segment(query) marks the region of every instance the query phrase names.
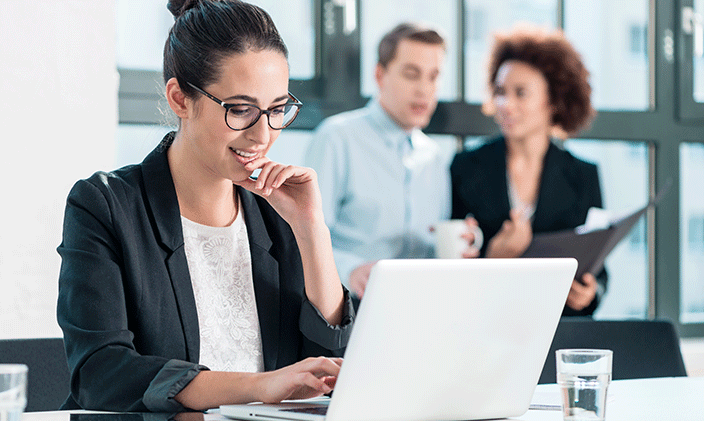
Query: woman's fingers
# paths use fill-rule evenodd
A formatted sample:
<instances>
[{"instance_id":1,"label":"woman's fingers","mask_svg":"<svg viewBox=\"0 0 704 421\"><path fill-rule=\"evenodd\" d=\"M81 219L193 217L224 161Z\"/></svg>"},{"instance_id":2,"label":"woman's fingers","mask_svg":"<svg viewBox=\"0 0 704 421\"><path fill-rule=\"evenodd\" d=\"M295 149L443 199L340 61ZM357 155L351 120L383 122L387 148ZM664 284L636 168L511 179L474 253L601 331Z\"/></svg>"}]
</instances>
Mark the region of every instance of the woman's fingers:
<instances>
[{"instance_id":1,"label":"woman's fingers","mask_svg":"<svg viewBox=\"0 0 704 421\"><path fill-rule=\"evenodd\" d=\"M272 193L273 189L281 185L274 185L274 181L284 169L283 165L271 161L261 162L264 164L253 169L259 169L261 170L255 181L250 179L249 179L237 184L243 185L242 186L263 196L268 196ZM253 181L250 184L249 181Z\"/></svg>"},{"instance_id":2,"label":"woman's fingers","mask_svg":"<svg viewBox=\"0 0 704 421\"><path fill-rule=\"evenodd\" d=\"M269 158L265 156L254 159L243 166L248 171L254 171L261 168L268 162L270 162Z\"/></svg>"},{"instance_id":3,"label":"woman's fingers","mask_svg":"<svg viewBox=\"0 0 704 421\"><path fill-rule=\"evenodd\" d=\"M272 172L275 177L278 172L277 167L280 165L272 161L267 161L261 168L260 166L261 171L257 178L256 184L256 188L260 191L261 194L266 196L270 194L272 189L271 184Z\"/></svg>"},{"instance_id":4,"label":"woman's fingers","mask_svg":"<svg viewBox=\"0 0 704 421\"><path fill-rule=\"evenodd\" d=\"M582 281L574 280L570 289L567 300L567 305L576 310L581 310L590 304L596 295L596 280L592 274L586 274L582 277Z\"/></svg>"},{"instance_id":5,"label":"woman's fingers","mask_svg":"<svg viewBox=\"0 0 704 421\"><path fill-rule=\"evenodd\" d=\"M278 392L268 398L270 402L277 402L287 399L300 399L313 397L329 393L333 390L342 362L342 358L332 358L318 357L316 358L308 358L304 360L273 373L275 376L274 384L278 384Z\"/></svg>"},{"instance_id":6,"label":"woman's fingers","mask_svg":"<svg viewBox=\"0 0 704 421\"><path fill-rule=\"evenodd\" d=\"M583 284L591 289L596 289L597 285L597 281L595 277L595 276L590 273L586 273L582 276L582 280Z\"/></svg>"},{"instance_id":7,"label":"woman's fingers","mask_svg":"<svg viewBox=\"0 0 704 421\"><path fill-rule=\"evenodd\" d=\"M282 165L276 168L276 173L272 172L270 177L271 181L271 188L279 188L291 178L297 175L297 168L293 166L289 165L284 166Z\"/></svg>"},{"instance_id":8,"label":"woman's fingers","mask_svg":"<svg viewBox=\"0 0 704 421\"><path fill-rule=\"evenodd\" d=\"M465 258L474 258L478 257L480 253L479 249L475 247L472 247L467 249L462 253L462 257Z\"/></svg>"},{"instance_id":9,"label":"woman's fingers","mask_svg":"<svg viewBox=\"0 0 704 421\"><path fill-rule=\"evenodd\" d=\"M308 372L298 373L296 382L297 386L296 390L291 396L297 398L307 397L310 393L307 389L318 392L320 394L330 393L333 389L327 385L323 379Z\"/></svg>"},{"instance_id":10,"label":"woman's fingers","mask_svg":"<svg viewBox=\"0 0 704 421\"><path fill-rule=\"evenodd\" d=\"M463 239L467 241L470 245L474 242L475 238L475 234L472 232L466 231L468 232L464 232L459 236Z\"/></svg>"},{"instance_id":11,"label":"woman's fingers","mask_svg":"<svg viewBox=\"0 0 704 421\"><path fill-rule=\"evenodd\" d=\"M256 180L255 180L248 178L247 179L234 183L235 184L240 186L251 192L256 192L257 188L256 187Z\"/></svg>"},{"instance_id":12,"label":"woman's fingers","mask_svg":"<svg viewBox=\"0 0 704 421\"><path fill-rule=\"evenodd\" d=\"M245 165L246 169L252 171L259 169L261 170L252 188L247 188L252 185L246 185L239 183L250 190L256 190L257 193L263 196L269 196L274 190L279 188L285 184L299 184L314 179L311 169L290 165L286 165L275 162L264 157L255 160Z\"/></svg>"},{"instance_id":13,"label":"woman's fingers","mask_svg":"<svg viewBox=\"0 0 704 421\"><path fill-rule=\"evenodd\" d=\"M334 358L318 357L316 358L309 358L302 361L306 370L318 377L329 376L338 376L342 362L342 358Z\"/></svg>"},{"instance_id":14,"label":"woman's fingers","mask_svg":"<svg viewBox=\"0 0 704 421\"><path fill-rule=\"evenodd\" d=\"M337 379L337 377L329 376L325 376L327 377L323 377L322 379L327 385L333 389L334 389Z\"/></svg>"}]
</instances>

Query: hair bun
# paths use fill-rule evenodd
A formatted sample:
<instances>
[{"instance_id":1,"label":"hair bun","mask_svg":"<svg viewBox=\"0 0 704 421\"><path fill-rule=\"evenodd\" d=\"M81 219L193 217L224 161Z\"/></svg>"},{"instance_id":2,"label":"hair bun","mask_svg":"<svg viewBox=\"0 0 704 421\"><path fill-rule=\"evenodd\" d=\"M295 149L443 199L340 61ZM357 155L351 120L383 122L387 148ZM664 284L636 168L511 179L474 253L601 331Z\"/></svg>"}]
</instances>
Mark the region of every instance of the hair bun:
<instances>
[{"instance_id":1,"label":"hair bun","mask_svg":"<svg viewBox=\"0 0 704 421\"><path fill-rule=\"evenodd\" d=\"M173 14L174 18L178 18L184 14L188 10L198 5L202 0L169 0L167 6L168 10Z\"/></svg>"}]
</instances>

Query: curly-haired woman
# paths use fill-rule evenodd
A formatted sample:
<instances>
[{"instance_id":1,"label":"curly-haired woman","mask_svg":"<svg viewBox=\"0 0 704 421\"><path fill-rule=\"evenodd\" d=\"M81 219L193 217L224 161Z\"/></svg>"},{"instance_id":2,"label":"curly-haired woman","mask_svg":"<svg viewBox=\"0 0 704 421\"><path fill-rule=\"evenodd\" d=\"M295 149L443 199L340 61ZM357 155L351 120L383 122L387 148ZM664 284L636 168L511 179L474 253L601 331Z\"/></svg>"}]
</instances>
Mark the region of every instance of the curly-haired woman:
<instances>
[{"instance_id":1,"label":"curly-haired woman","mask_svg":"<svg viewBox=\"0 0 704 421\"><path fill-rule=\"evenodd\" d=\"M487 239L480 255L487 257L520 257L526 249L535 233L548 232L574 228L584 223L589 207L602 207L602 200L597 167L573 156L552 139L557 135L573 135L588 125L595 113L590 102L591 88L588 81L589 74L580 57L561 31L547 31L530 27L519 27L509 33L497 35L489 62L489 85L492 99L485 104L485 111L493 115L502 134L479 149L458 154L451 165L453 204L453 218L462 218L471 213L477 220ZM597 274L587 274L574 281L565 306L564 315L592 315L606 287L606 272Z\"/></svg>"}]
</instances>

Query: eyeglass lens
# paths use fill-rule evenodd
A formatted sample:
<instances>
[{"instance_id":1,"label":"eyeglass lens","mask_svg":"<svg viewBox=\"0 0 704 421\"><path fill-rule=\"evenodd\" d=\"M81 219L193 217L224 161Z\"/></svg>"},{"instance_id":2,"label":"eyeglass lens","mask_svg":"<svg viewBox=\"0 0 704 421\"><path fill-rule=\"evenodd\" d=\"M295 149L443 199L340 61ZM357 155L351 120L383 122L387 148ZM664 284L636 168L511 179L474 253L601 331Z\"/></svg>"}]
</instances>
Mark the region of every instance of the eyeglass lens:
<instances>
[{"instance_id":1,"label":"eyeglass lens","mask_svg":"<svg viewBox=\"0 0 704 421\"><path fill-rule=\"evenodd\" d=\"M248 105L239 105L229 108L227 112L227 123L232 129L241 130L253 126L258 120L262 114L267 114L269 126L273 129L282 129L291 123L297 114L298 108L295 104L285 104L268 110L261 110L257 107Z\"/></svg>"}]
</instances>

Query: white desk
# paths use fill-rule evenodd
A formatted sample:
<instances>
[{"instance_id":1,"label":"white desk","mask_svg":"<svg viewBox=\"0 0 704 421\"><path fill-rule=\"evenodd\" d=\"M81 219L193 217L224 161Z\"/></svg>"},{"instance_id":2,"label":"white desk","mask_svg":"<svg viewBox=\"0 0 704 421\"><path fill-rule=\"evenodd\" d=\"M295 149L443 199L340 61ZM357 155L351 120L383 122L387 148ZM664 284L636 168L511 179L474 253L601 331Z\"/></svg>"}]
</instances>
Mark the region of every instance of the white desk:
<instances>
[{"instance_id":1,"label":"white desk","mask_svg":"<svg viewBox=\"0 0 704 421\"><path fill-rule=\"evenodd\" d=\"M658 421L699 421L704 420L704 377L682 377L678 378L666 378L613 381L609 387L606 411L606 421L645 421L649 420ZM70 421L71 412L85 414L99 412L79 411L54 411L52 412L36 412L23 414L22 421ZM562 421L562 411L550 410L531 410L522 416L514 419L524 421ZM559 391L556 384L538 385L538 393L559 396ZM202 421L224 421L228 419L216 413L208 413L203 416ZM151 421L147 415L143 421Z\"/></svg>"},{"instance_id":2,"label":"white desk","mask_svg":"<svg viewBox=\"0 0 704 421\"><path fill-rule=\"evenodd\" d=\"M612 381L608 391L606 410L606 421L629 420L640 421L650 420L665 421L670 420L677 421L704 420L704 377L680 377L676 378L662 378ZM524 421L549 420L559 421L563 419L561 411L531 410L524 415L515 419ZM542 393L559 395L559 390L556 384L538 385L537 393Z\"/></svg>"}]
</instances>

